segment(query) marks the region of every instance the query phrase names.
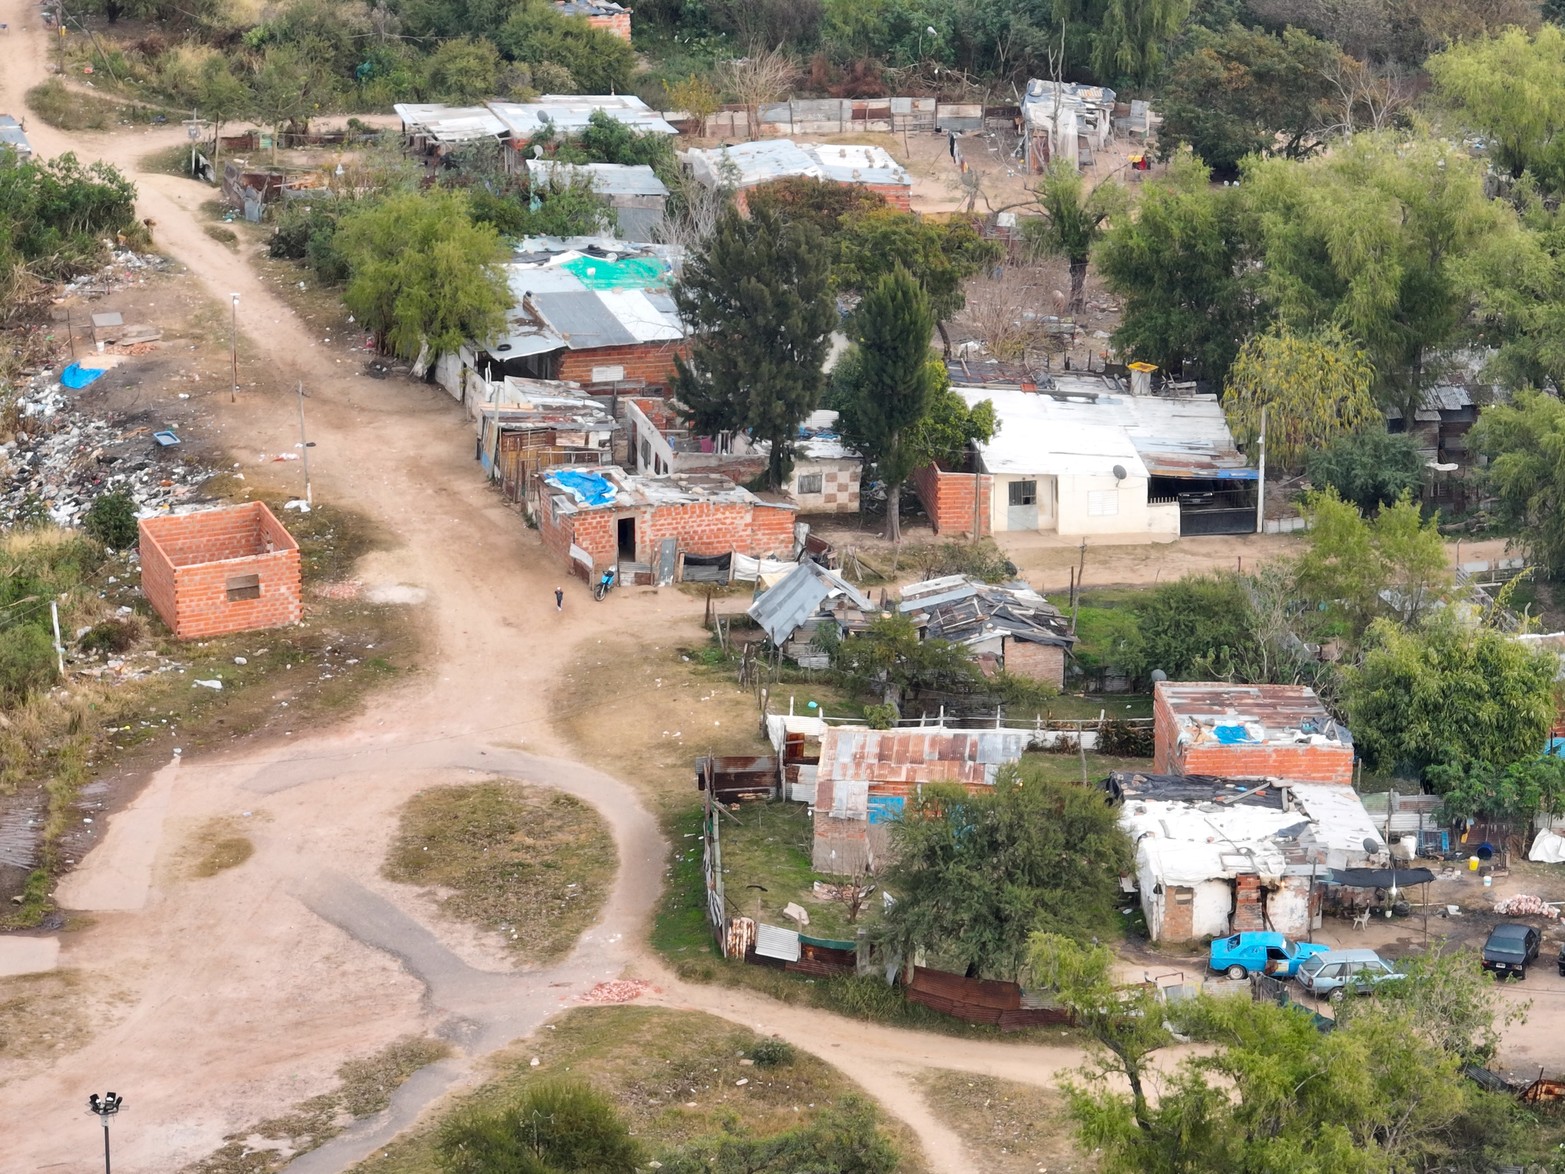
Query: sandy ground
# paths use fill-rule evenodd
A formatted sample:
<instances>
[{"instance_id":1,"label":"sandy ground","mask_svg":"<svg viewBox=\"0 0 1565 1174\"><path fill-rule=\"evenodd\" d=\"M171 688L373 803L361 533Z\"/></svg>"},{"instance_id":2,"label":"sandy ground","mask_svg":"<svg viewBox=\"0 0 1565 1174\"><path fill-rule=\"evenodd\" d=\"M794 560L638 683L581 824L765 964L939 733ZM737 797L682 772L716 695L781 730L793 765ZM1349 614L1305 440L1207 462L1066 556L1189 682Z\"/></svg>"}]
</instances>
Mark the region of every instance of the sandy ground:
<instances>
[{"instance_id":1,"label":"sandy ground","mask_svg":"<svg viewBox=\"0 0 1565 1174\"><path fill-rule=\"evenodd\" d=\"M59 894L66 904L95 911L90 926L64 937L0 941L0 969L46 965L51 951L86 979L124 992L86 1045L0 1086L0 1170L84 1170L95 1160L96 1130L80 1109L87 1091L112 1087L128 1098L115 1132L115 1168L125 1174L164 1174L213 1150L226 1134L331 1086L337 1065L408 1032L435 1031L458 1044L456 1055L414 1076L385 1112L289 1167L298 1174L341 1170L408 1125L445 1091L476 1079L482 1057L532 1030L599 980L630 971L655 982L654 1002L709 1011L786 1039L834 1063L916 1131L936 1171L973 1171L983 1164L927 1112L912 1075L927 1065L1047 1084L1082 1058L1074 1048L962 1041L825 1018L741 992L682 986L646 952L643 932L664 869L665 845L638 789L574 762L551 729L546 703L560 665L581 663L605 633L685 621L701 604L679 592L621 591L599 606L574 586L562 615L550 606L559 570L544 560L538 543L483 485L471 460L471 434L457 407L427 387L369 379L298 319L242 257L203 233L195 213L212 192L177 177L137 174L141 213L157 221L158 242L220 307L241 293L240 329L261 357L241 378L258 386L219 410L219 424L236 449L281 452L294 444L293 380L309 389L314 493L371 515L394 542L359 569L367 584L417 603L429 631L428 671L327 733L292 739L275 729L230 753L184 756L158 770ZM380 855L401 801L425 786L494 774L559 787L595 804L613 832L621 870L602 917L561 964L524 974L505 970L490 945L429 922L427 907L377 878ZM0 0L0 110L22 112L22 93L44 77L43 35L32 0ZM40 153L107 159L134 173L140 156L184 139L181 127L66 136L30 119L29 136ZM257 849L244 865L201 881L181 868L192 829L215 817L241 822ZM1181 547L1089 550L1089 583L1174 571L1172 559L1231 558L1232 546L1202 555ZM1561 1038L1550 1008L1536 1010L1537 1048ZM1065 565L1071 552L1037 551L1040 568Z\"/></svg>"}]
</instances>

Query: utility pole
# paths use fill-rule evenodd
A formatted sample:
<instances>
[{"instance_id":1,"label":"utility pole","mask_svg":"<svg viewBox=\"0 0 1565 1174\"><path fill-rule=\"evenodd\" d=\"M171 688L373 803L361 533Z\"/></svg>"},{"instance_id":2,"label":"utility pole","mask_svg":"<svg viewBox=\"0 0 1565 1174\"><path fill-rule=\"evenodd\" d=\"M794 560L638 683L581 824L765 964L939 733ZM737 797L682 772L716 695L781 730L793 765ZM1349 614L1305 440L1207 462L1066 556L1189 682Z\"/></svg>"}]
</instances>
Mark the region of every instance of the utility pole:
<instances>
[{"instance_id":1,"label":"utility pole","mask_svg":"<svg viewBox=\"0 0 1565 1174\"><path fill-rule=\"evenodd\" d=\"M297 398L300 434L300 446L305 486L305 501L307 506L313 506L313 502L308 461L308 449L311 443L307 441L305 429L304 398L301 380L297 385Z\"/></svg>"},{"instance_id":2,"label":"utility pole","mask_svg":"<svg viewBox=\"0 0 1565 1174\"><path fill-rule=\"evenodd\" d=\"M237 392L237 308L240 295L235 291L231 296L231 403L236 402Z\"/></svg>"},{"instance_id":3,"label":"utility pole","mask_svg":"<svg viewBox=\"0 0 1565 1174\"><path fill-rule=\"evenodd\" d=\"M1258 485L1256 511L1256 534L1264 534L1265 453L1266 425L1267 406L1263 405L1261 409L1260 426L1258 441Z\"/></svg>"}]
</instances>

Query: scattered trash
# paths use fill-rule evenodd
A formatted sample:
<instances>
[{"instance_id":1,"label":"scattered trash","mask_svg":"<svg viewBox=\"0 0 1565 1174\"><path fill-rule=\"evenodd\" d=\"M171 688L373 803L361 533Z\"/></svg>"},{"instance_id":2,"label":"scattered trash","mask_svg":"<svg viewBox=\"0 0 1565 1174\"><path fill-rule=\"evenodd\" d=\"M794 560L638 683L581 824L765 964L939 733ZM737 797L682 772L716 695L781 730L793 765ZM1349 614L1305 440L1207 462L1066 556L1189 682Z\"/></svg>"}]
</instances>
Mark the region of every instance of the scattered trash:
<instances>
[{"instance_id":1,"label":"scattered trash","mask_svg":"<svg viewBox=\"0 0 1565 1174\"><path fill-rule=\"evenodd\" d=\"M204 687L216 691L221 691L223 687L222 681L216 679L206 680L198 680L194 681L194 686Z\"/></svg>"},{"instance_id":2,"label":"scattered trash","mask_svg":"<svg viewBox=\"0 0 1565 1174\"><path fill-rule=\"evenodd\" d=\"M293 510L303 513L307 513L311 512L311 507L309 503L302 499L293 499L284 503L284 510Z\"/></svg>"},{"instance_id":3,"label":"scattered trash","mask_svg":"<svg viewBox=\"0 0 1565 1174\"><path fill-rule=\"evenodd\" d=\"M169 447L179 445L181 442L179 436L171 429L165 429L153 433L153 439L162 447Z\"/></svg>"}]
</instances>

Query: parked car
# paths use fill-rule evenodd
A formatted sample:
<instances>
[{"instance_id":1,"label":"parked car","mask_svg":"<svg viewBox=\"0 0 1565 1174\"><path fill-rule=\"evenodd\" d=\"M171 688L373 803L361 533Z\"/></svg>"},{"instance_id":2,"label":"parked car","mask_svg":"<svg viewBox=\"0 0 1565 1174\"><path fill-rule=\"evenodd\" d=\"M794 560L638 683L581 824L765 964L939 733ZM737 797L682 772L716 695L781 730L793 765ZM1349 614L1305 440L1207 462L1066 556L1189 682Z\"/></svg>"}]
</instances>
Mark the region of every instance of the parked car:
<instances>
[{"instance_id":1,"label":"parked car","mask_svg":"<svg viewBox=\"0 0 1565 1174\"><path fill-rule=\"evenodd\" d=\"M1381 982L1401 979L1405 976L1371 949L1346 949L1313 954L1300 964L1296 978L1305 989L1318 997L1323 995L1335 1000L1347 993L1367 994Z\"/></svg>"},{"instance_id":2,"label":"parked car","mask_svg":"<svg viewBox=\"0 0 1565 1174\"><path fill-rule=\"evenodd\" d=\"M1209 965L1211 970L1226 973L1229 978L1241 979L1252 973L1263 973L1280 977L1293 977L1304 960L1314 954L1327 951L1329 947L1319 944L1290 942L1283 934L1272 932L1243 932L1213 941L1210 946Z\"/></svg>"},{"instance_id":3,"label":"parked car","mask_svg":"<svg viewBox=\"0 0 1565 1174\"><path fill-rule=\"evenodd\" d=\"M1482 949L1482 967L1494 973L1497 978L1516 977L1524 980L1528 964L1538 956L1541 944L1541 933L1532 926L1518 922L1509 922L1493 927Z\"/></svg>"}]
</instances>

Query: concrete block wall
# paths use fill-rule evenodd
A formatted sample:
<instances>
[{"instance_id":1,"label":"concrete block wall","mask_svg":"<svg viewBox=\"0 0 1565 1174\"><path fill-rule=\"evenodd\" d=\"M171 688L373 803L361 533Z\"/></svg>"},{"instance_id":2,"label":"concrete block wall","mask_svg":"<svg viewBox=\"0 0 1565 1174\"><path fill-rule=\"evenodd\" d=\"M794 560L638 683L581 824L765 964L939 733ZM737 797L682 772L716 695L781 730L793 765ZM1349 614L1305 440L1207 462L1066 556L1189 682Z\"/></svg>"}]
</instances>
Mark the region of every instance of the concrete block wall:
<instances>
[{"instance_id":1,"label":"concrete block wall","mask_svg":"<svg viewBox=\"0 0 1565 1174\"><path fill-rule=\"evenodd\" d=\"M556 379L585 383L644 381L650 387L669 388L675 375L675 356L688 356L688 344L681 342L650 342L638 344L563 351L559 354ZM616 377L603 378L605 368L622 370Z\"/></svg>"},{"instance_id":2,"label":"concrete block wall","mask_svg":"<svg viewBox=\"0 0 1565 1174\"><path fill-rule=\"evenodd\" d=\"M948 472L934 464L915 471L909 481L930 519L935 533L972 533L974 524L974 491L978 492L978 537L992 534L990 507L992 492L992 476L985 474L976 477L972 474Z\"/></svg>"},{"instance_id":3,"label":"concrete block wall","mask_svg":"<svg viewBox=\"0 0 1565 1174\"><path fill-rule=\"evenodd\" d=\"M1004 654L1004 669L1011 675L1063 687L1065 671L1065 656L1063 647L1012 639L1006 642Z\"/></svg>"},{"instance_id":4,"label":"concrete block wall","mask_svg":"<svg viewBox=\"0 0 1565 1174\"><path fill-rule=\"evenodd\" d=\"M198 639L240 631L284 626L302 619L301 565L297 544L264 503L249 503L243 506L144 519L139 523L144 595L178 639ZM258 581L259 595L252 599L229 599L231 581L252 574Z\"/></svg>"},{"instance_id":5,"label":"concrete block wall","mask_svg":"<svg viewBox=\"0 0 1565 1174\"><path fill-rule=\"evenodd\" d=\"M860 502L860 485L862 466L860 462L831 460L813 461L801 458L796 463L789 485L789 494L803 511L815 513L850 513L858 511ZM798 491L799 477L817 473L822 477L822 492L805 494Z\"/></svg>"}]
</instances>

